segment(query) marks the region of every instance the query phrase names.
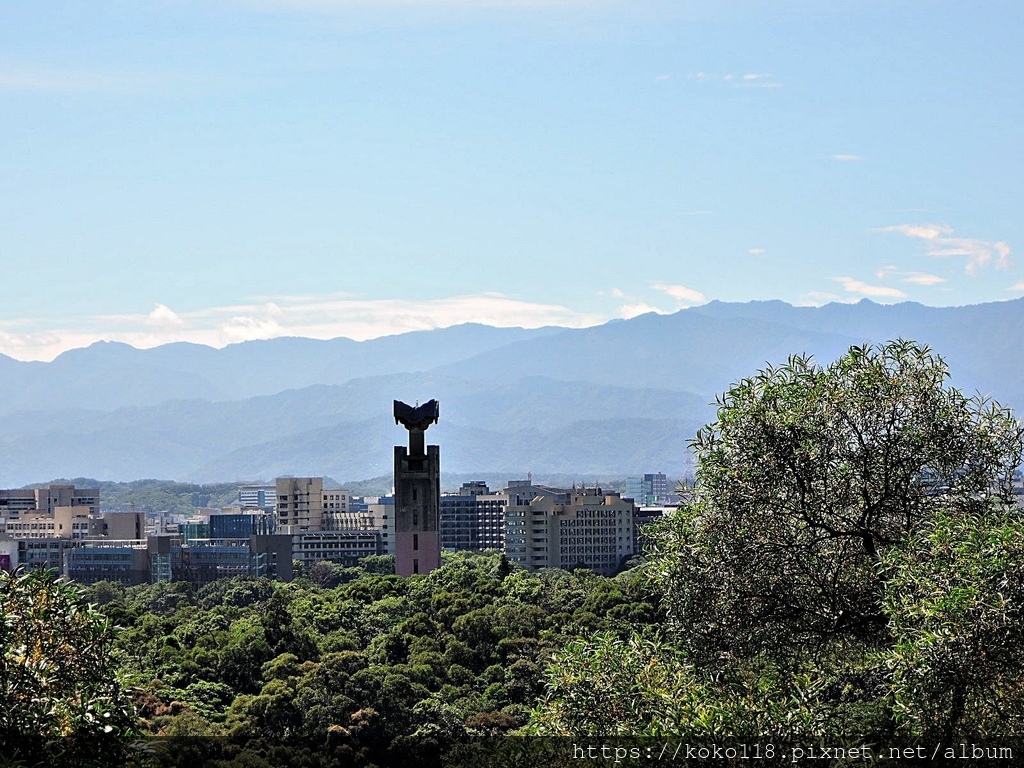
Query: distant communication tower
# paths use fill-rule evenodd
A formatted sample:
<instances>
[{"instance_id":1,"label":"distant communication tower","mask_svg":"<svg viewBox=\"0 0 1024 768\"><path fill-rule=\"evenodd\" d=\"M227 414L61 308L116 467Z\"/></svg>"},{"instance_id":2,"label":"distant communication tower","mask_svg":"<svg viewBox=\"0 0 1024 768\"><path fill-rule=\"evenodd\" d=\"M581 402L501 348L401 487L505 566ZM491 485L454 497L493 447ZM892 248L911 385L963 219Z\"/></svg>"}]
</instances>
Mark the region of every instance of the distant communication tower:
<instances>
[{"instance_id":1,"label":"distant communication tower","mask_svg":"<svg viewBox=\"0 0 1024 768\"><path fill-rule=\"evenodd\" d=\"M427 573L440 566L440 494L439 445L425 446L424 432L439 419L439 404L435 399L414 407L395 399L394 416L397 424L405 426L409 433L409 447L395 446L395 534L396 574L406 577L414 574Z\"/></svg>"}]
</instances>

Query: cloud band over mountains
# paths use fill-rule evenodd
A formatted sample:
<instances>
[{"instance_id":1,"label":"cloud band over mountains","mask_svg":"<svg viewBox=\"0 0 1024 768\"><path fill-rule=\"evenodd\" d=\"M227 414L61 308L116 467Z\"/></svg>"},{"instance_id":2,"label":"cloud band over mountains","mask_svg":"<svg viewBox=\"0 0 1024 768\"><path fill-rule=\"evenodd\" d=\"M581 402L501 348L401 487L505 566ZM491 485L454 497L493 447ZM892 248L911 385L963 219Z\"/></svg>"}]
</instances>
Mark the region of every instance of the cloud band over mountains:
<instances>
[{"instance_id":1,"label":"cloud band over mountains","mask_svg":"<svg viewBox=\"0 0 1024 768\"><path fill-rule=\"evenodd\" d=\"M42 329L31 328L28 320L0 322L0 353L24 360L48 360L68 349L87 346L97 340L121 341L142 349L182 340L220 348L235 342L290 336L326 339L344 336L358 341L412 331L446 327L466 323L478 323L501 327L535 328L552 325L570 328L588 327L607 321L607 317L575 311L564 306L524 301L495 292L430 300L369 299L343 294L263 297L251 303L181 312L159 303L147 314L103 315Z\"/></svg>"}]
</instances>

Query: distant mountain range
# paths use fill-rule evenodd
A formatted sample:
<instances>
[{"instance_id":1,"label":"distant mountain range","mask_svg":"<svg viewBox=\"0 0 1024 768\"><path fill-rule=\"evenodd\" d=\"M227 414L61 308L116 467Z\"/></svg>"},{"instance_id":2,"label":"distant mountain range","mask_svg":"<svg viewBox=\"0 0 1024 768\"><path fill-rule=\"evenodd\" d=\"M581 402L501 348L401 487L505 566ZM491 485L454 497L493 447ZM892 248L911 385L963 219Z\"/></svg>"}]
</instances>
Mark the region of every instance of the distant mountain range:
<instances>
[{"instance_id":1,"label":"distant mountain range","mask_svg":"<svg viewBox=\"0 0 1024 768\"><path fill-rule=\"evenodd\" d=\"M939 309L912 303L881 305L866 301L805 309L780 302L713 303L667 315L650 314L586 329L513 329L466 325L363 341L290 338L247 342L220 349L182 343L145 350L107 341L65 353L49 363L21 362L0 355L0 488L60 477L87 476L115 480L155 477L201 482L266 479L285 474L324 475L355 481L391 472L392 445L405 441L404 431L391 419L391 401L441 400L441 420L427 435L442 446L442 468L445 473L576 474L581 480L657 471L680 477L688 471L685 443L713 414L710 402L733 381L802 351L829 362L853 344L905 337L929 344L949 362L955 385L1024 408L1024 384L1015 352L1024 331L1024 300Z\"/></svg>"}]
</instances>

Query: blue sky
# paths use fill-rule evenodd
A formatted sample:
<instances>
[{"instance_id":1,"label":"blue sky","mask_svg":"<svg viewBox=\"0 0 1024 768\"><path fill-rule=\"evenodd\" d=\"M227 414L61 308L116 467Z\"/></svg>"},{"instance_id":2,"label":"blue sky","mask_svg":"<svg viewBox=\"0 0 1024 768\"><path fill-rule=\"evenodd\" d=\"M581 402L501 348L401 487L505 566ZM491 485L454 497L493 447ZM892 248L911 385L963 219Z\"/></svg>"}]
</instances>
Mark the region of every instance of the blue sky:
<instances>
[{"instance_id":1,"label":"blue sky","mask_svg":"<svg viewBox=\"0 0 1024 768\"><path fill-rule=\"evenodd\" d=\"M146 346L182 339L215 345L280 335L368 337L469 321L506 325L587 325L649 311L666 312L712 300L782 299L798 305L870 299L952 305L1022 297L1024 130L1024 11L1020 2L686 0L92 0L85 2L4 0L0 12L0 258L7 277L0 313L0 354L39 360L101 338Z\"/></svg>"}]
</instances>

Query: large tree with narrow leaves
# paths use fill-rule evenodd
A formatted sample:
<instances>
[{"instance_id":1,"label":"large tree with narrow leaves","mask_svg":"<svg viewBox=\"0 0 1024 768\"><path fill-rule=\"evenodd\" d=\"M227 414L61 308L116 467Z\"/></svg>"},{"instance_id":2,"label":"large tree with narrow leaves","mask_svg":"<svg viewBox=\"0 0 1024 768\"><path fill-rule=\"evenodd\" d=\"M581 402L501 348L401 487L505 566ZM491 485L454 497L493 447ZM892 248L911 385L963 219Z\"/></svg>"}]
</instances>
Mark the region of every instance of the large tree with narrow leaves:
<instances>
[{"instance_id":1,"label":"large tree with narrow leaves","mask_svg":"<svg viewBox=\"0 0 1024 768\"><path fill-rule=\"evenodd\" d=\"M114 630L109 620L86 602L79 587L45 570L19 570L12 573L0 572L0 743L5 744L5 757L25 764L99 766L125 764L132 754L127 744L137 732L137 717L129 696L120 684Z\"/></svg>"},{"instance_id":2,"label":"large tree with narrow leaves","mask_svg":"<svg viewBox=\"0 0 1024 768\"><path fill-rule=\"evenodd\" d=\"M549 671L549 699L534 718L540 732L594 731L593 711L613 720L600 727L614 732L683 733L697 737L766 733L934 737L947 740L959 734L1019 733L1024 692L1024 668L1013 649L1023 627L1024 593L1017 587L1021 548L1019 514L1013 504L1013 479L1024 449L1022 426L1008 409L981 397L969 398L950 385L946 363L926 347L906 340L875 346L857 346L826 367L803 355L739 381L719 398L717 417L691 441L699 463L688 503L651 529L647 571L661 592L668 630L645 645L655 674L635 675L624 644L592 639L568 646ZM582 673L600 659L605 690L632 690L633 709L646 713L642 722L613 716L618 708ZM958 536L965 542L955 550L936 548Z\"/></svg>"},{"instance_id":3,"label":"large tree with narrow leaves","mask_svg":"<svg viewBox=\"0 0 1024 768\"><path fill-rule=\"evenodd\" d=\"M879 566L885 551L904 542L940 509L963 508L983 509L1011 502L1013 471L1021 461L1022 429L1007 409L982 399L970 399L949 385L946 363L927 348L905 340L876 347L854 347L827 368L802 355L736 383L720 398L716 421L700 430L692 445L699 460L692 503L665 523L653 541L652 563L665 590L670 619L690 654L696 657L765 652L778 664L805 657L838 638L882 638L889 622L882 603L885 574Z\"/></svg>"}]
</instances>

